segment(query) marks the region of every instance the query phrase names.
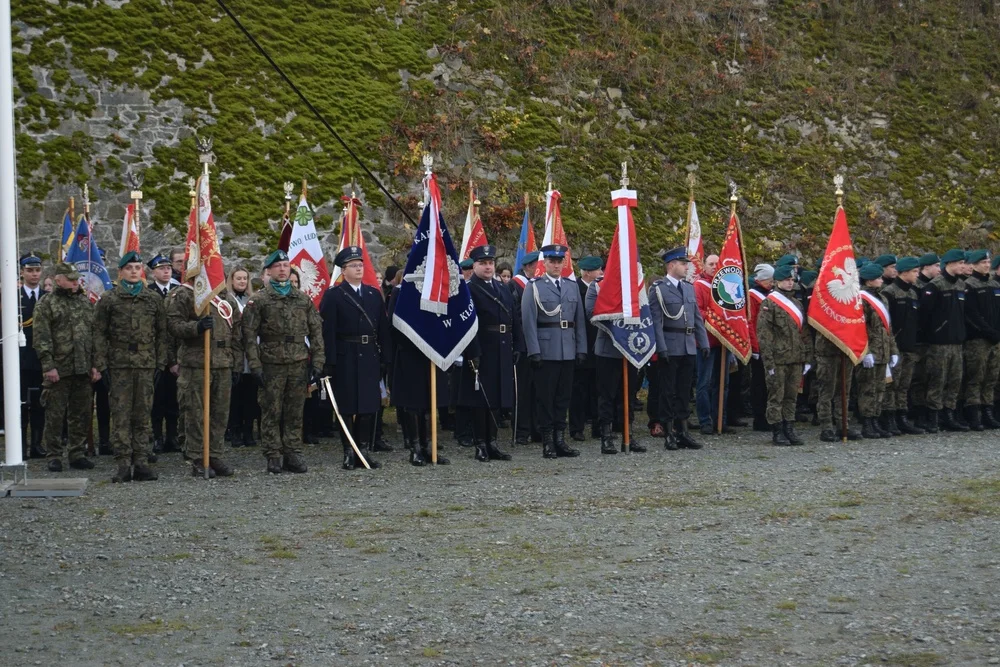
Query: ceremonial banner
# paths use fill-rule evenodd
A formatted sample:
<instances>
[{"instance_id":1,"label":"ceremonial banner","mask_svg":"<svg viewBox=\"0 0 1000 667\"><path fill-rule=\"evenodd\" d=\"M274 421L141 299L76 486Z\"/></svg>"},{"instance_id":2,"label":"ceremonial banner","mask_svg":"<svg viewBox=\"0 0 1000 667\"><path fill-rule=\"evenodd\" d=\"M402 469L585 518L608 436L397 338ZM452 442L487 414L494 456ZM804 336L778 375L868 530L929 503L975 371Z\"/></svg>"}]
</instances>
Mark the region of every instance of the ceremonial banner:
<instances>
[{"instance_id":1,"label":"ceremonial banner","mask_svg":"<svg viewBox=\"0 0 1000 667\"><path fill-rule=\"evenodd\" d=\"M371 260L363 234L360 228L359 214L361 203L356 197L341 196L341 198L345 205L341 228L340 242L337 249L337 253L349 246L357 246L361 248L364 264L364 272L362 278L362 282L381 291L381 286L377 278L374 265ZM340 267L334 266L329 285L338 285L343 279Z\"/></svg>"},{"instance_id":2,"label":"ceremonial banner","mask_svg":"<svg viewBox=\"0 0 1000 667\"><path fill-rule=\"evenodd\" d=\"M528 197L525 194L525 209L513 270L515 276L521 275L523 259L526 254L537 251L533 227L530 221Z\"/></svg>"},{"instance_id":3,"label":"ceremonial banner","mask_svg":"<svg viewBox=\"0 0 1000 667\"><path fill-rule=\"evenodd\" d=\"M196 187L197 197L196 207L190 216L186 247L184 280L193 282L196 315L203 316L208 313L211 302L225 287L225 271L218 243L213 213L211 207L209 177L207 173L199 177Z\"/></svg>"},{"instance_id":4,"label":"ceremonial banner","mask_svg":"<svg viewBox=\"0 0 1000 667\"><path fill-rule=\"evenodd\" d=\"M69 209L67 209L64 216L61 244L61 260L66 261L69 252L74 243L75 235L74 226L71 213Z\"/></svg>"},{"instance_id":5,"label":"ceremonial banner","mask_svg":"<svg viewBox=\"0 0 1000 667\"><path fill-rule=\"evenodd\" d=\"M446 371L460 355L478 331L478 322L467 283L461 277L456 253L441 214L441 198L435 176L429 173L425 185L425 194L428 204L424 210L407 260L393 317L393 326L402 332L436 365Z\"/></svg>"},{"instance_id":6,"label":"ceremonial banner","mask_svg":"<svg viewBox=\"0 0 1000 667\"><path fill-rule=\"evenodd\" d=\"M747 284L740 226L738 216L733 211L728 224L724 241L720 250L718 268L709 286L710 296L703 314L706 329L741 361L746 364L752 354L747 309Z\"/></svg>"},{"instance_id":7,"label":"ceremonial banner","mask_svg":"<svg viewBox=\"0 0 1000 667\"><path fill-rule=\"evenodd\" d=\"M459 255L460 260L464 260L468 258L472 249L479 246L486 245L488 242L480 216L479 212L480 202L475 196L471 182L470 183L470 201L464 228L461 249Z\"/></svg>"},{"instance_id":8,"label":"ceremonial banner","mask_svg":"<svg viewBox=\"0 0 1000 667\"><path fill-rule=\"evenodd\" d=\"M85 215L81 215L71 246L64 261L73 265L81 276L81 284L92 302L96 302L100 298L104 291L111 290L113 285L104 263L101 258L99 249L91 234L91 226Z\"/></svg>"},{"instance_id":9,"label":"ceremonial banner","mask_svg":"<svg viewBox=\"0 0 1000 667\"><path fill-rule=\"evenodd\" d=\"M290 217L287 211L283 214L282 225L277 249L284 251L288 253L291 240L293 225Z\"/></svg>"},{"instance_id":10,"label":"ceremonial banner","mask_svg":"<svg viewBox=\"0 0 1000 667\"><path fill-rule=\"evenodd\" d=\"M313 212L306 199L306 195L302 193L295 215L295 223L292 227L287 252L290 264L298 270L300 281L299 289L309 297L318 308L323 295L330 284L330 275L316 229Z\"/></svg>"},{"instance_id":11,"label":"ceremonial banner","mask_svg":"<svg viewBox=\"0 0 1000 667\"><path fill-rule=\"evenodd\" d=\"M135 202L126 207L122 231L119 255L123 256L129 252L140 252L140 247L139 232L135 217Z\"/></svg>"},{"instance_id":12,"label":"ceremonial banner","mask_svg":"<svg viewBox=\"0 0 1000 667\"><path fill-rule=\"evenodd\" d=\"M557 191L549 189L546 193L546 202L545 229L543 238L542 247L553 244L560 244L569 248L568 240L562 225L560 204L561 194ZM571 253L568 249L562 267L561 277L575 281L576 277L573 268ZM542 277L545 273L544 262L540 259L536 266L535 277Z\"/></svg>"},{"instance_id":13,"label":"ceremonial banner","mask_svg":"<svg viewBox=\"0 0 1000 667\"><path fill-rule=\"evenodd\" d=\"M859 270L856 263L845 212L842 206L838 206L834 224L824 255L823 261L809 305L808 316L809 323L819 332L845 353L855 366L867 351L868 342L860 294Z\"/></svg>"},{"instance_id":14,"label":"ceremonial banner","mask_svg":"<svg viewBox=\"0 0 1000 667\"><path fill-rule=\"evenodd\" d=\"M603 320L621 320L624 325L634 325L640 323L639 286L639 267L635 231L631 211L637 204L637 191L624 189L612 192L612 205L617 208L618 222L607 261L607 270L602 281L600 292L592 314L592 322Z\"/></svg>"},{"instance_id":15,"label":"ceremonial banner","mask_svg":"<svg viewBox=\"0 0 1000 667\"><path fill-rule=\"evenodd\" d=\"M690 260L688 267L688 273L687 278L689 282L693 281L694 276L699 275L703 271L704 265L704 251L700 224L696 204L692 193L692 197L689 202L689 207L687 223L686 241L685 245L687 254Z\"/></svg>"}]
</instances>

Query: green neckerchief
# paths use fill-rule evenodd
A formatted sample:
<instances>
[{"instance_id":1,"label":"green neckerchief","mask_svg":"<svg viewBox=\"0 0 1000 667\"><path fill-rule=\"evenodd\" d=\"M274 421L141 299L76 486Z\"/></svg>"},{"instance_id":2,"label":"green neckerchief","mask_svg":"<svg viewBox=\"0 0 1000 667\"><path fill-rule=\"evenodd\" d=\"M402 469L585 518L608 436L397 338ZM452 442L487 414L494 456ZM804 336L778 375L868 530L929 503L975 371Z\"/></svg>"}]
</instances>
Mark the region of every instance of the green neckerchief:
<instances>
[{"instance_id":1,"label":"green neckerchief","mask_svg":"<svg viewBox=\"0 0 1000 667\"><path fill-rule=\"evenodd\" d=\"M281 281L277 281L271 278L270 283L275 292L282 296L288 296L292 288L291 280Z\"/></svg>"},{"instance_id":2,"label":"green neckerchief","mask_svg":"<svg viewBox=\"0 0 1000 667\"><path fill-rule=\"evenodd\" d=\"M119 283L125 292L132 296L136 296L140 293L144 286L144 283L140 281L135 282L131 282L124 280L120 280Z\"/></svg>"}]
</instances>

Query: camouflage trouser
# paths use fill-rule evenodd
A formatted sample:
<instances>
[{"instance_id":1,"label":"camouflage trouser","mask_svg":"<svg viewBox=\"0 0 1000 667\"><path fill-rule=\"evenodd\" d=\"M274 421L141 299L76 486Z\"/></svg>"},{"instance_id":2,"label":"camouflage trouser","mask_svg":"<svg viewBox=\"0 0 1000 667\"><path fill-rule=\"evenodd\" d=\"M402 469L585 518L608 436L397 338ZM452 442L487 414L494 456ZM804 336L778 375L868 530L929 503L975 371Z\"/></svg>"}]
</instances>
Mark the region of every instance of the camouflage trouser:
<instances>
[{"instance_id":1,"label":"camouflage trouser","mask_svg":"<svg viewBox=\"0 0 1000 667\"><path fill-rule=\"evenodd\" d=\"M817 356L816 380L818 387L817 415L821 427L825 428L834 426L839 430L841 426L843 411L841 389L841 376L842 360L846 360L845 355L841 354L835 356ZM846 394L850 396L852 381L853 364L847 359L846 364Z\"/></svg>"},{"instance_id":2,"label":"camouflage trouser","mask_svg":"<svg viewBox=\"0 0 1000 667\"><path fill-rule=\"evenodd\" d=\"M883 403L883 409L904 411L908 410L908 394L910 390L916 368L920 361L920 355L915 352L902 352L899 356L899 362L896 367L892 369L892 375L893 381L885 386L885 397Z\"/></svg>"},{"instance_id":3,"label":"camouflage trouser","mask_svg":"<svg viewBox=\"0 0 1000 667\"><path fill-rule=\"evenodd\" d=\"M203 398L204 368L181 366L178 378L178 397L182 412L187 415L184 424L184 450L189 458L202 463L203 457ZM220 458L223 453L225 432L228 420L232 387L231 369L227 368L210 369L210 382L209 455L213 458Z\"/></svg>"},{"instance_id":4,"label":"camouflage trouser","mask_svg":"<svg viewBox=\"0 0 1000 667\"><path fill-rule=\"evenodd\" d=\"M67 426L67 448L70 462L85 456L87 439L93 413L93 391L89 376L81 375L62 376L56 384L50 384L47 380L43 380L41 402L45 409L44 446L49 459L60 459L63 453L62 434L64 418Z\"/></svg>"},{"instance_id":5,"label":"camouflage trouser","mask_svg":"<svg viewBox=\"0 0 1000 667\"><path fill-rule=\"evenodd\" d=\"M304 402L308 397L307 361L288 364L264 364L263 369L265 382L260 401L261 409L262 453L267 458L279 457L284 454L301 453Z\"/></svg>"},{"instance_id":6,"label":"camouflage trouser","mask_svg":"<svg viewBox=\"0 0 1000 667\"><path fill-rule=\"evenodd\" d=\"M803 364L776 364L774 368L765 371L765 378L767 389L767 401L766 418L769 424L773 425L785 421L794 422L796 401L798 394L798 390L802 381Z\"/></svg>"},{"instance_id":7,"label":"camouflage trouser","mask_svg":"<svg viewBox=\"0 0 1000 667\"><path fill-rule=\"evenodd\" d=\"M929 345L925 361L925 365L927 381L926 400L926 406L932 410L955 409L962 383L962 345Z\"/></svg>"},{"instance_id":8,"label":"camouflage trouser","mask_svg":"<svg viewBox=\"0 0 1000 667\"><path fill-rule=\"evenodd\" d=\"M928 346L925 344L921 344L916 347L913 354L917 355L917 361L913 370L910 392L911 404L915 407L924 407L927 405L926 398L927 380L926 367L926 362Z\"/></svg>"},{"instance_id":9,"label":"camouflage trouser","mask_svg":"<svg viewBox=\"0 0 1000 667\"><path fill-rule=\"evenodd\" d=\"M152 426L150 418L153 395L153 369L113 368L108 371L110 375L109 402L111 417L110 440L117 463L146 464L149 451L149 443L152 433Z\"/></svg>"},{"instance_id":10,"label":"camouflage trouser","mask_svg":"<svg viewBox=\"0 0 1000 667\"><path fill-rule=\"evenodd\" d=\"M871 369L861 366L857 367L857 396L859 412L863 418L877 417L881 415L886 387L886 364L875 364Z\"/></svg>"},{"instance_id":11,"label":"camouflage trouser","mask_svg":"<svg viewBox=\"0 0 1000 667\"><path fill-rule=\"evenodd\" d=\"M994 389L997 381L998 365L997 350L1000 345L995 345L984 339L968 340L964 345L964 365L962 397L966 406L992 405Z\"/></svg>"}]
</instances>

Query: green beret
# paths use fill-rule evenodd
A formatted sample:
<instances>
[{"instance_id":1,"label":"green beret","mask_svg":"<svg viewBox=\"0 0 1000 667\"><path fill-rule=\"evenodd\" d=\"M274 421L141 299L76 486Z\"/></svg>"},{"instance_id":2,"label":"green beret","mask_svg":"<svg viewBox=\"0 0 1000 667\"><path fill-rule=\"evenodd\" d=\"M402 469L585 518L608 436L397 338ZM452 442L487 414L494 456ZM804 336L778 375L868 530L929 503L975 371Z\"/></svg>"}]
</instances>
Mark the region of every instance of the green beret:
<instances>
[{"instance_id":1,"label":"green beret","mask_svg":"<svg viewBox=\"0 0 1000 667\"><path fill-rule=\"evenodd\" d=\"M885 267L897 264L897 259L895 255L889 254L884 254L875 258L874 261L877 265L878 264L884 268Z\"/></svg>"},{"instance_id":2,"label":"green beret","mask_svg":"<svg viewBox=\"0 0 1000 667\"><path fill-rule=\"evenodd\" d=\"M823 256L816 260L815 269L817 272L821 270L823 261Z\"/></svg>"},{"instance_id":3,"label":"green beret","mask_svg":"<svg viewBox=\"0 0 1000 667\"><path fill-rule=\"evenodd\" d=\"M869 263L872 260L866 256L856 257L856 266L859 267Z\"/></svg>"},{"instance_id":4,"label":"green beret","mask_svg":"<svg viewBox=\"0 0 1000 667\"><path fill-rule=\"evenodd\" d=\"M966 253L966 262L972 264L973 264L986 259L990 259L989 251L985 249L978 249Z\"/></svg>"},{"instance_id":5,"label":"green beret","mask_svg":"<svg viewBox=\"0 0 1000 667\"><path fill-rule=\"evenodd\" d=\"M774 270L773 279L777 282L779 282L793 277L793 265L785 263L785 264L776 266Z\"/></svg>"},{"instance_id":6,"label":"green beret","mask_svg":"<svg viewBox=\"0 0 1000 667\"><path fill-rule=\"evenodd\" d=\"M941 264L944 265L949 263L965 261L965 252L960 249L954 248L947 251L941 258Z\"/></svg>"},{"instance_id":7,"label":"green beret","mask_svg":"<svg viewBox=\"0 0 1000 667\"><path fill-rule=\"evenodd\" d=\"M939 256L936 253L930 252L921 256L918 260L919 266L922 267L936 264L940 262Z\"/></svg>"},{"instance_id":8,"label":"green beret","mask_svg":"<svg viewBox=\"0 0 1000 667\"><path fill-rule=\"evenodd\" d=\"M915 269L920 266L918 258L910 256L899 258L896 263L897 271L901 273Z\"/></svg>"},{"instance_id":9,"label":"green beret","mask_svg":"<svg viewBox=\"0 0 1000 667\"><path fill-rule=\"evenodd\" d=\"M603 266L603 262L600 257L592 256L585 256L579 260L578 265L581 270L591 271L600 270Z\"/></svg>"},{"instance_id":10,"label":"green beret","mask_svg":"<svg viewBox=\"0 0 1000 667\"><path fill-rule=\"evenodd\" d=\"M807 270L801 272L799 276L799 282L804 285L811 284L818 278L818 272L816 271Z\"/></svg>"},{"instance_id":11,"label":"green beret","mask_svg":"<svg viewBox=\"0 0 1000 667\"><path fill-rule=\"evenodd\" d=\"M868 262L860 269L860 276L861 280L866 281L874 280L882 277L882 267L878 264L874 262Z\"/></svg>"},{"instance_id":12,"label":"green beret","mask_svg":"<svg viewBox=\"0 0 1000 667\"><path fill-rule=\"evenodd\" d=\"M786 254L777 261L775 265L776 267L785 265L794 266L798 266L798 257L793 254Z\"/></svg>"},{"instance_id":13,"label":"green beret","mask_svg":"<svg viewBox=\"0 0 1000 667\"><path fill-rule=\"evenodd\" d=\"M131 251L127 253L119 260L118 266L119 270L128 264L133 262L142 263L141 257L137 251Z\"/></svg>"},{"instance_id":14,"label":"green beret","mask_svg":"<svg viewBox=\"0 0 1000 667\"><path fill-rule=\"evenodd\" d=\"M469 258L462 261L459 266L463 270L468 270L472 269L474 265L474 261L470 258Z\"/></svg>"},{"instance_id":15,"label":"green beret","mask_svg":"<svg viewBox=\"0 0 1000 667\"><path fill-rule=\"evenodd\" d=\"M266 258L263 264L264 268L268 268L277 262L282 261L288 261L288 256L285 251L278 249L269 254Z\"/></svg>"},{"instance_id":16,"label":"green beret","mask_svg":"<svg viewBox=\"0 0 1000 667\"><path fill-rule=\"evenodd\" d=\"M1000 265L1000 255L998 255L993 258L991 262L991 270L995 271Z\"/></svg>"}]
</instances>

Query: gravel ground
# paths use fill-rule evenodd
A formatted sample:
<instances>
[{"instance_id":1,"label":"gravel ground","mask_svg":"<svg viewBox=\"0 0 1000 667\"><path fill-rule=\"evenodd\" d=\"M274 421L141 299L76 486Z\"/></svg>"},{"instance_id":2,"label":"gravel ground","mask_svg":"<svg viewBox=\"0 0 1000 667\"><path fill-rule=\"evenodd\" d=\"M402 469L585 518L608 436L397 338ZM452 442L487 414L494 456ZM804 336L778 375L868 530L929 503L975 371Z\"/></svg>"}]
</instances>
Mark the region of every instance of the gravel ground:
<instances>
[{"instance_id":1,"label":"gravel ground","mask_svg":"<svg viewBox=\"0 0 1000 667\"><path fill-rule=\"evenodd\" d=\"M454 465L419 469L408 466L401 451L382 456L382 470L346 473L339 468L339 441L307 448L308 475L266 476L259 449L234 450L235 478L208 482L190 477L176 454L161 458L159 482L112 485L110 458L101 457L85 496L76 499L0 499L0 582L7 602L0 609L4 665L202 664L239 665L640 665L999 665L1000 465L996 432L902 438L827 445L809 428L807 447L774 449L767 434L741 429L740 435L708 438L705 450L669 452L646 436L649 454L601 456L597 441L583 442L581 458L543 461L539 446L515 448L513 462L478 464L470 451L444 443ZM47 476L40 463L31 462L31 476Z\"/></svg>"}]
</instances>

